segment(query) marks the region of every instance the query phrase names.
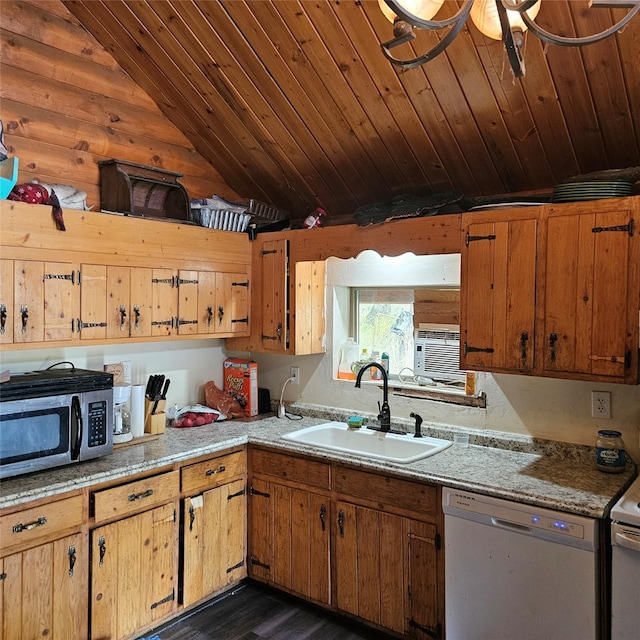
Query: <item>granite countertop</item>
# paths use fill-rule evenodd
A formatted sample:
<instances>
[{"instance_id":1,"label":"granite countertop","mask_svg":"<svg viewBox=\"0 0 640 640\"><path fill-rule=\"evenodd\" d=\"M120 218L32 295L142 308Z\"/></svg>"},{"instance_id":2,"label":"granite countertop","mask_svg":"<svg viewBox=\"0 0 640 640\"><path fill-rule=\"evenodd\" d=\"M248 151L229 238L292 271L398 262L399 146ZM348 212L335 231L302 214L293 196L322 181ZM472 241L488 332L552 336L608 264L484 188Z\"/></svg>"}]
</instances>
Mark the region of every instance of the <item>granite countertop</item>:
<instances>
[{"instance_id":1,"label":"granite countertop","mask_svg":"<svg viewBox=\"0 0 640 640\"><path fill-rule=\"evenodd\" d=\"M423 424L423 434L453 440L453 434L460 432L469 433L471 445L465 446L456 443L434 456L409 464L391 463L317 449L281 439L285 433L331 420L346 420L344 413L306 405L292 408L304 411L305 416L296 420L271 416L245 421L226 421L190 429L168 429L160 438L116 449L113 454L104 458L5 480L0 485L0 509L16 506L31 500L54 496L68 491L122 478L248 443L263 445L290 452L310 454L320 459L348 463L366 470L391 473L408 479L430 482L552 509L598 518L607 517L611 506L636 475L635 465L630 463L622 474L604 474L595 468L593 448L463 429L451 426ZM409 421L394 421L394 427L410 429Z\"/></svg>"}]
</instances>

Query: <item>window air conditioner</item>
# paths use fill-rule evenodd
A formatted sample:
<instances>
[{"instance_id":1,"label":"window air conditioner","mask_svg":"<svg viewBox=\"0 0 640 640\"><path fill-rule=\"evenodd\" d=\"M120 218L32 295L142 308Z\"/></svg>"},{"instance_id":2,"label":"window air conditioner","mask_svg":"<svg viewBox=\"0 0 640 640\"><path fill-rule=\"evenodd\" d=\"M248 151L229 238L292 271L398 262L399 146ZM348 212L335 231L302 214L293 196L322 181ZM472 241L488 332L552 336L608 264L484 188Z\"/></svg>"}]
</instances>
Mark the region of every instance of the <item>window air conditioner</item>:
<instances>
[{"instance_id":1,"label":"window air conditioner","mask_svg":"<svg viewBox=\"0 0 640 640\"><path fill-rule=\"evenodd\" d=\"M440 325L434 325L427 328L415 329L414 338L414 375L427 377L438 380L455 381L464 380L464 371L459 369L459 354L460 336L459 331L454 331Z\"/></svg>"}]
</instances>

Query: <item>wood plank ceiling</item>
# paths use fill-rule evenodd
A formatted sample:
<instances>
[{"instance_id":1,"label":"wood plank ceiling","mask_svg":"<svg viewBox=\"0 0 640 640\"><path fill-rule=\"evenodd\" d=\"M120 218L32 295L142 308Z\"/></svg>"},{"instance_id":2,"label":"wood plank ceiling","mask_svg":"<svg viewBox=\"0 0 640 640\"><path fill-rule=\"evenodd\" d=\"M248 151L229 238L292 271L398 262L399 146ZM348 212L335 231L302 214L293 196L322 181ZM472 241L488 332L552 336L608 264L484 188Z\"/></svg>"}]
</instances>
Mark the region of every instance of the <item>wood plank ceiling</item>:
<instances>
[{"instance_id":1,"label":"wood plank ceiling","mask_svg":"<svg viewBox=\"0 0 640 640\"><path fill-rule=\"evenodd\" d=\"M383 57L379 43L392 38L392 29L373 0L64 0L64 4L157 104L237 193L289 209L298 220L319 205L329 211L331 223L350 222L356 208L403 194L427 195L453 191L472 196L548 191L568 176L640 165L640 17L636 17L624 31L596 45L578 48L547 46L531 34L526 35L526 78L514 79L500 42L488 40L469 23L443 55L420 67L400 72ZM608 27L626 12L621 9L589 9L586 0L544 0L537 23L560 35L587 35ZM413 56L428 50L430 33L417 32ZM452 14L461 3L447 0L442 11Z\"/></svg>"}]
</instances>

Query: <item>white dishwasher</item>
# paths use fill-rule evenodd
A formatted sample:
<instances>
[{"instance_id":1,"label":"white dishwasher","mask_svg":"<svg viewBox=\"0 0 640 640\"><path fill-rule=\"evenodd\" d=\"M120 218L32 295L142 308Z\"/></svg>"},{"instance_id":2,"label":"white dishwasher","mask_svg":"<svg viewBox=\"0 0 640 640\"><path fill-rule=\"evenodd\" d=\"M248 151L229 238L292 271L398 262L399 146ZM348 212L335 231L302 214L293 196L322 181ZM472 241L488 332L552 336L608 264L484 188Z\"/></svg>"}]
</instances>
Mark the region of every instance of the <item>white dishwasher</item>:
<instances>
[{"instance_id":1,"label":"white dishwasher","mask_svg":"<svg viewBox=\"0 0 640 640\"><path fill-rule=\"evenodd\" d=\"M445 627L447 640L588 640L599 636L598 598L600 565L598 550L597 520L558 512L448 488L443 488L445 555Z\"/></svg>"}]
</instances>

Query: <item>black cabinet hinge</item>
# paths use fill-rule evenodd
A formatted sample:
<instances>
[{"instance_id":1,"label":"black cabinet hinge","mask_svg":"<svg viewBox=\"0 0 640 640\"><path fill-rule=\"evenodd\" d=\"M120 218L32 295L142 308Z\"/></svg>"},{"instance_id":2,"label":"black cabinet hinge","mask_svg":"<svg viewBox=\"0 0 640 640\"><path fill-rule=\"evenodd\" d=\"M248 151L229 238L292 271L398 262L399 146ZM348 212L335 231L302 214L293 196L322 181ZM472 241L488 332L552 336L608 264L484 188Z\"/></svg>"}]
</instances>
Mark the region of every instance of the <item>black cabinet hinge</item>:
<instances>
[{"instance_id":1,"label":"black cabinet hinge","mask_svg":"<svg viewBox=\"0 0 640 640\"><path fill-rule=\"evenodd\" d=\"M613 232L617 231L622 232L627 232L630 237L632 237L634 233L634 221L633 219L626 225L616 225L608 227L596 227L592 228L592 233Z\"/></svg>"},{"instance_id":2,"label":"black cabinet hinge","mask_svg":"<svg viewBox=\"0 0 640 640\"><path fill-rule=\"evenodd\" d=\"M243 567L245 563L244 560L243 560L238 563L237 564L226 569L226 573L228 574L237 569Z\"/></svg>"},{"instance_id":3,"label":"black cabinet hinge","mask_svg":"<svg viewBox=\"0 0 640 640\"><path fill-rule=\"evenodd\" d=\"M420 624L411 618L409 621L409 625L421 631L427 635L431 638L438 639L442 637L442 628L441 624L437 624L435 628L428 627Z\"/></svg>"},{"instance_id":4,"label":"black cabinet hinge","mask_svg":"<svg viewBox=\"0 0 640 640\"><path fill-rule=\"evenodd\" d=\"M494 353L494 348L485 348L470 346L465 342L463 346L463 355L465 356L469 353L475 352L490 353Z\"/></svg>"},{"instance_id":5,"label":"black cabinet hinge","mask_svg":"<svg viewBox=\"0 0 640 640\"><path fill-rule=\"evenodd\" d=\"M247 493L246 492L244 487L243 489L233 494L229 494L227 497L227 500L230 500L237 497L243 496Z\"/></svg>"},{"instance_id":6,"label":"black cabinet hinge","mask_svg":"<svg viewBox=\"0 0 640 640\"><path fill-rule=\"evenodd\" d=\"M175 599L175 590L172 590L171 594L170 594L164 598L152 604L151 603L150 609L154 609L161 605L171 601Z\"/></svg>"},{"instance_id":7,"label":"black cabinet hinge","mask_svg":"<svg viewBox=\"0 0 640 640\"><path fill-rule=\"evenodd\" d=\"M467 247L468 246L470 242L477 241L486 240L491 241L496 239L496 235L492 234L484 236L474 236L470 235L467 231L465 243Z\"/></svg>"},{"instance_id":8,"label":"black cabinet hinge","mask_svg":"<svg viewBox=\"0 0 640 640\"><path fill-rule=\"evenodd\" d=\"M257 490L252 486L250 489L250 495L255 495L263 497L270 498L270 494L265 492L262 492Z\"/></svg>"},{"instance_id":9,"label":"black cabinet hinge","mask_svg":"<svg viewBox=\"0 0 640 640\"><path fill-rule=\"evenodd\" d=\"M269 571L270 570L270 566L271 565L260 562L256 557L252 556L251 555L250 562L252 566L257 566L265 569Z\"/></svg>"}]
</instances>

